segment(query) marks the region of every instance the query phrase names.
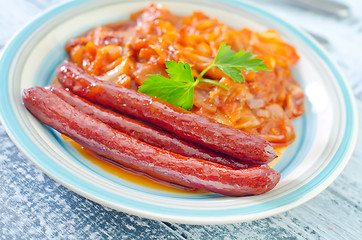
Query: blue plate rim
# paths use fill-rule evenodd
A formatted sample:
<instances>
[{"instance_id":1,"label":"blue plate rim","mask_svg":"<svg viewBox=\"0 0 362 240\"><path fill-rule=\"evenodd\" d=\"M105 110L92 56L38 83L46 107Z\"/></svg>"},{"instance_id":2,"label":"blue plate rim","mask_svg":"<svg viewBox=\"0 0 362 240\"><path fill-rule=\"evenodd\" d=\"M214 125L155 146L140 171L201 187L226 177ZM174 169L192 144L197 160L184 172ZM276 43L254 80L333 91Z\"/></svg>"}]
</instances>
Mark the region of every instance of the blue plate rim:
<instances>
[{"instance_id":1,"label":"blue plate rim","mask_svg":"<svg viewBox=\"0 0 362 240\"><path fill-rule=\"evenodd\" d=\"M283 202L278 199L279 203L275 202L268 202L272 208L267 210L258 211L258 210L248 212L255 217L238 216L237 209L232 209L233 213L226 213L223 209L224 216L218 215L219 219L206 221L211 215L204 216L203 211L199 212L201 217L193 218L184 212L182 215L176 216L159 212L157 213L149 213L141 210L137 212L131 207L131 209L124 208L123 210L130 213L139 213L143 216L155 219L199 224L200 220L210 224L224 222L237 222L247 220L252 220L273 215L275 212L279 212L285 211L310 199L327 187L339 174L343 169L351 156L355 144L357 139L358 120L355 101L353 97L352 92L341 72L325 51L312 39L300 30L277 17L251 4L233 0L223 1L212 0L215 2L225 2L239 7L268 18L276 22L286 28L301 39L311 47L319 56L332 72L336 79L343 94L343 98L345 102L347 111L346 122L346 126L351 126L346 131L341 143L335 155L322 172L301 188L289 194L289 201ZM13 131L12 121L6 116L8 108L4 107L5 104L1 104L0 109L0 118L2 123L12 140L23 153L52 178L77 193L95 201L114 208L119 209L118 203L113 201L115 199L104 199L103 189L96 189L90 188L81 184L72 176L65 180L59 177L62 173L52 172L37 163L34 159L34 154L30 154L34 149L27 147L26 140L19 138L20 135ZM79 6L91 2L95 0L81 0L79 1L72 1L59 4L39 15L17 32L4 48L0 57L0 67L6 71L0 71L0 78L7 80L7 76L10 70L11 61L6 61L13 58L16 53L15 45L21 45L22 40L30 36L32 31L40 26L49 19L75 6ZM1 103L6 103L8 95L5 93L0 96ZM8 89L1 80L1 92ZM145 202L140 202L142 209ZM195 209L192 209L190 213L195 213ZM133 198L131 206L135 205ZM169 209L171 213L176 209ZM280 206L275 208L275 204Z\"/></svg>"}]
</instances>

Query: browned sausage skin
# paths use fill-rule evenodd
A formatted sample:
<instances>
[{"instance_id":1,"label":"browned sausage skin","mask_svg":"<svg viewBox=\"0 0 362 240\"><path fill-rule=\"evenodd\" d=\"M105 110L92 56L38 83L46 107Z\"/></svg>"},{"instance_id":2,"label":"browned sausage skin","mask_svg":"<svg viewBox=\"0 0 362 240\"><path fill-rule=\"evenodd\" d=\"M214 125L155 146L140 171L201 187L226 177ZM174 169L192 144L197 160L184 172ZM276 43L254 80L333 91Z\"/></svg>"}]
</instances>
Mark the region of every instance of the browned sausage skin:
<instances>
[{"instance_id":1,"label":"browned sausage skin","mask_svg":"<svg viewBox=\"0 0 362 240\"><path fill-rule=\"evenodd\" d=\"M125 114L153 124L162 128L180 137L202 145L206 147L245 161L261 164L265 164L275 159L277 155L270 143L258 136L241 131L225 125L220 124L206 117L196 114L190 112L163 101L135 91L134 90L114 85L113 83L101 81L91 76L75 64L66 61L57 68L57 77L60 83L74 93L80 96L105 107L117 110Z\"/></svg>"},{"instance_id":2,"label":"browned sausage skin","mask_svg":"<svg viewBox=\"0 0 362 240\"><path fill-rule=\"evenodd\" d=\"M201 147L170 134L158 128L150 126L112 111L104 109L84 99L79 97L59 86L50 85L44 88L50 91L72 106L85 113L107 124L117 130L149 144L181 155L198 158L214 162L236 169L255 167L259 166L258 164L248 163L241 162L241 161L220 153L214 152L208 149Z\"/></svg>"},{"instance_id":3,"label":"browned sausage skin","mask_svg":"<svg viewBox=\"0 0 362 240\"><path fill-rule=\"evenodd\" d=\"M54 94L40 87L34 87L23 91L23 101L25 106L34 116L47 125L66 135L85 147L91 149L100 155L118 162L126 166L162 180L193 188L199 188L214 192L232 196L239 196L252 195L264 193L272 189L278 182L280 178L280 174L271 168L263 167L236 170L214 163L194 158L186 157L163 150L149 145L116 130L96 119L78 110L65 102Z\"/></svg>"}]
</instances>

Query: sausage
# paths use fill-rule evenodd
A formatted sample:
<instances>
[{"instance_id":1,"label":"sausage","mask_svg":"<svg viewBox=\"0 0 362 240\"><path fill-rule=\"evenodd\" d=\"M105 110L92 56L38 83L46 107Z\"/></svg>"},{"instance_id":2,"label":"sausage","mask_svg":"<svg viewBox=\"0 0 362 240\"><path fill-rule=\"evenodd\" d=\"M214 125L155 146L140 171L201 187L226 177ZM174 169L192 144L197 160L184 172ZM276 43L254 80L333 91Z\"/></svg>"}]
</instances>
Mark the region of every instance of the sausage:
<instances>
[{"instance_id":1,"label":"sausage","mask_svg":"<svg viewBox=\"0 0 362 240\"><path fill-rule=\"evenodd\" d=\"M54 94L40 87L34 87L29 89L24 90L22 96L25 107L38 119L45 124L64 134L85 147L92 150L102 156L115 161L127 167L144 173L156 178L173 183L192 188L197 188L231 196L240 196L260 194L264 193L272 189L278 182L280 178L279 172L263 166L252 168L235 170L222 165L207 161L183 156L158 148L152 146L118 131L98 120L78 110L67 103Z\"/></svg>"},{"instance_id":2,"label":"sausage","mask_svg":"<svg viewBox=\"0 0 362 240\"><path fill-rule=\"evenodd\" d=\"M139 121L127 117L112 111L104 109L86 100L75 95L59 86L50 85L44 88L50 91L72 106L85 113L107 124L113 128L130 136L157 147L185 156L194 157L214 162L236 169L255 167L259 166L259 164L248 163L244 163L237 159L234 159L226 155L201 147L170 134L158 128L150 126Z\"/></svg>"},{"instance_id":3,"label":"sausage","mask_svg":"<svg viewBox=\"0 0 362 240\"><path fill-rule=\"evenodd\" d=\"M203 146L223 153L241 160L260 164L264 164L268 163L277 157L273 147L264 139L256 135L250 134L219 123L207 117L195 114L161 100L125 87L117 86L110 82L103 82L90 75L73 63L66 61L57 68L57 78L60 83L74 93L93 102L102 106L120 111L122 113L153 124L166 130L180 137L194 142Z\"/></svg>"}]
</instances>

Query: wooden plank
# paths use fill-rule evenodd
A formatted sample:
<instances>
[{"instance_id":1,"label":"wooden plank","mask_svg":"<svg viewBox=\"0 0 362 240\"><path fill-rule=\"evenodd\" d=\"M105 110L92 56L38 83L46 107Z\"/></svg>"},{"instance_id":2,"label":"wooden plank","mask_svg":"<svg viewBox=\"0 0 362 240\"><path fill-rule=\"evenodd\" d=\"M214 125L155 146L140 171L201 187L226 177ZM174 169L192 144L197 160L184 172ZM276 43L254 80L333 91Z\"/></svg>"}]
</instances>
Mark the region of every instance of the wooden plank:
<instances>
[{"instance_id":1,"label":"wooden plank","mask_svg":"<svg viewBox=\"0 0 362 240\"><path fill-rule=\"evenodd\" d=\"M0 138L2 143L0 149L0 239L119 239L119 236L126 236L130 239L182 239L183 237L179 234L165 225L161 222L141 218L116 211L95 203L76 194L55 182L44 174L25 157L19 151L6 135L4 128L0 125Z\"/></svg>"},{"instance_id":2,"label":"wooden plank","mask_svg":"<svg viewBox=\"0 0 362 240\"><path fill-rule=\"evenodd\" d=\"M361 176L362 168L362 141L360 133L356 149L349 164L338 179L328 188L312 200L296 208L273 217L256 221L245 223L211 226L200 226L166 223L136 217L107 208L86 199L72 192L50 179L21 154L7 136L3 127L0 126L0 239L147 239L329 239L359 239L362 234L362 213L361 209L362 189L362 180ZM337 21L316 16L311 13L305 14L301 11L281 11L274 8L274 12L282 12L282 16L291 19L304 27L309 27L313 30L318 30L331 41L332 45L329 51L345 73L357 98L358 110L362 114L362 68L357 66L362 66L361 49L357 47L362 37L362 17L355 9L362 9L361 1L347 1L354 6L354 17L344 21ZM0 14L0 28L2 32L0 36L0 49L11 36L25 23L46 8L61 1L57 0L39 0L33 1L15 0L2 2ZM301 14L310 17L300 19ZM359 122L362 127L362 115ZM348 35L348 44L345 43Z\"/></svg>"},{"instance_id":3,"label":"wooden plank","mask_svg":"<svg viewBox=\"0 0 362 240\"><path fill-rule=\"evenodd\" d=\"M3 45L13 36L18 29L19 29L28 21L43 10L43 8L39 8L30 1L13 0L11 1L5 1L1 4L0 23L0 28L2 32L0 35L0 44Z\"/></svg>"}]
</instances>

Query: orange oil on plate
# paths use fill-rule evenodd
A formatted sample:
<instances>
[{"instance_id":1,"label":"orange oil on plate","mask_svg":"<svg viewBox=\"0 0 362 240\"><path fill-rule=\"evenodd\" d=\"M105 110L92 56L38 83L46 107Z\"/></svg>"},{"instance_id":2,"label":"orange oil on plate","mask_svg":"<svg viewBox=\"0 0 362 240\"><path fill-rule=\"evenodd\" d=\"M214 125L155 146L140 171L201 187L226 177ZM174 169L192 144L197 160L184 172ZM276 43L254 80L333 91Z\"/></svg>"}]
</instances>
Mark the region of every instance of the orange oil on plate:
<instances>
[{"instance_id":1,"label":"orange oil on plate","mask_svg":"<svg viewBox=\"0 0 362 240\"><path fill-rule=\"evenodd\" d=\"M131 182L153 189L175 193L182 194L194 194L196 193L201 194L208 193L207 191L201 190L192 189L174 184L168 183L161 180L155 179L147 175L134 171L123 166L113 161L104 159L98 156L92 151L85 148L68 137L62 134L61 137L79 152L84 158L88 160L93 164L99 167L103 170L113 175Z\"/></svg>"},{"instance_id":2,"label":"orange oil on plate","mask_svg":"<svg viewBox=\"0 0 362 240\"><path fill-rule=\"evenodd\" d=\"M274 147L275 151L278 156L277 158L276 158L267 165L272 168L279 160L282 155L285 151L287 147L288 146L276 146L278 147Z\"/></svg>"}]
</instances>

